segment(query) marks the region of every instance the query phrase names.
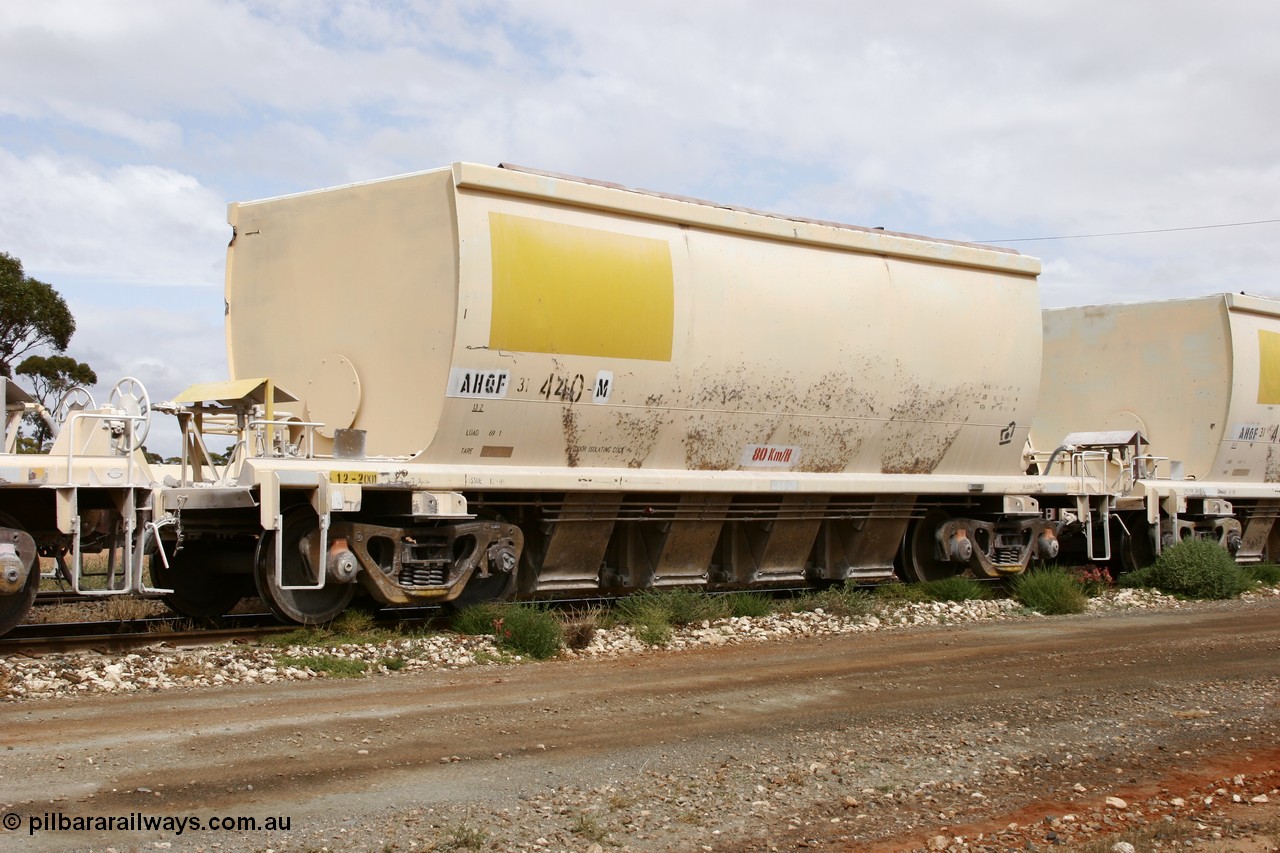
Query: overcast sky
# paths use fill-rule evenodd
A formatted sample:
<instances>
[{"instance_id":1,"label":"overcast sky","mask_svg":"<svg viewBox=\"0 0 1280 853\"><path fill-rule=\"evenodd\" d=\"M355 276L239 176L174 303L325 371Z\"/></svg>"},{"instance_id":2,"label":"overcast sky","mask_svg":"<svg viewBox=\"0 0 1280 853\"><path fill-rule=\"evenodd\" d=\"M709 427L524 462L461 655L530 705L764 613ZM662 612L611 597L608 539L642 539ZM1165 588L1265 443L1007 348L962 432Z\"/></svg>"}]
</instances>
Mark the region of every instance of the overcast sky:
<instances>
[{"instance_id":1,"label":"overcast sky","mask_svg":"<svg viewBox=\"0 0 1280 853\"><path fill-rule=\"evenodd\" d=\"M985 241L1189 228L1157 234L1004 243L1043 259L1041 302L1051 306L1189 296L1232 290L1280 296L1280 223L1205 227L1280 219L1280 4L1258 0L863 2L859 0L686 0L469 2L310 0L42 0L0 3L0 246L67 297L80 325L69 352L94 366L105 384L134 373L161 399L194 382L225 378L221 286L227 241L226 204L432 168L458 160L513 163L754 208L954 239Z\"/></svg>"}]
</instances>

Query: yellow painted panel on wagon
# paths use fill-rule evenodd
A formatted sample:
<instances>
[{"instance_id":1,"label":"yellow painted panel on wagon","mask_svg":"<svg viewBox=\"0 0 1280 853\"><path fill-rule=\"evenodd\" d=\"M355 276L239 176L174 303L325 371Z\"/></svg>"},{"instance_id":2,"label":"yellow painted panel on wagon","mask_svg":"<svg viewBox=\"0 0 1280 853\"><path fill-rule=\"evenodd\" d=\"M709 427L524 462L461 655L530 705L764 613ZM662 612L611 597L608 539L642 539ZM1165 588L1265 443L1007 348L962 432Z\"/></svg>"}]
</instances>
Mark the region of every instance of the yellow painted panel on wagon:
<instances>
[{"instance_id":1,"label":"yellow painted panel on wagon","mask_svg":"<svg viewBox=\"0 0 1280 853\"><path fill-rule=\"evenodd\" d=\"M674 289L670 248L666 241L500 213L491 213L492 285L490 349L664 361L671 360L674 319Z\"/></svg>"},{"instance_id":2,"label":"yellow painted panel on wagon","mask_svg":"<svg viewBox=\"0 0 1280 853\"><path fill-rule=\"evenodd\" d=\"M1280 404L1280 333L1263 330L1259 330L1259 376L1258 403L1266 405Z\"/></svg>"}]
</instances>

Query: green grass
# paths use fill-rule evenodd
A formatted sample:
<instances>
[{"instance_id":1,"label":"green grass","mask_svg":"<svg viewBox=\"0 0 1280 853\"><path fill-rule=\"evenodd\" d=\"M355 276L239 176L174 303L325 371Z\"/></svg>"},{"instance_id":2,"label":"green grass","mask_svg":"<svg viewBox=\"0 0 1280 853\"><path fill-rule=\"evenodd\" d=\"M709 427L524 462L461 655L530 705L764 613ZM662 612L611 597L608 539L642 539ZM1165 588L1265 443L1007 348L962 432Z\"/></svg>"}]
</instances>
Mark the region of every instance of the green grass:
<instances>
[{"instance_id":1,"label":"green grass","mask_svg":"<svg viewBox=\"0 0 1280 853\"><path fill-rule=\"evenodd\" d=\"M514 604L503 607L500 621L495 623L495 639L499 647L507 651L541 660L552 658L564 647L563 629L558 619L545 608L529 604Z\"/></svg>"},{"instance_id":2,"label":"green grass","mask_svg":"<svg viewBox=\"0 0 1280 853\"><path fill-rule=\"evenodd\" d=\"M657 593L645 592L631 595L615 604L611 616L616 623L628 626L639 641L648 645L664 645L671 640L673 633L672 614L664 595Z\"/></svg>"},{"instance_id":3,"label":"green grass","mask_svg":"<svg viewBox=\"0 0 1280 853\"><path fill-rule=\"evenodd\" d=\"M1235 562L1231 555L1216 542L1206 539L1185 539L1165 549L1151 566L1121 576L1120 585L1126 587L1148 587L1188 598L1217 600L1233 598L1253 587L1254 581Z\"/></svg>"},{"instance_id":4,"label":"green grass","mask_svg":"<svg viewBox=\"0 0 1280 853\"><path fill-rule=\"evenodd\" d=\"M649 616L643 621L630 623L633 633L637 640L647 645L658 646L665 645L671 641L674 632L672 626L663 620L660 615L654 614Z\"/></svg>"},{"instance_id":5,"label":"green grass","mask_svg":"<svg viewBox=\"0 0 1280 853\"><path fill-rule=\"evenodd\" d=\"M1280 565L1273 563L1262 563L1244 566L1242 569L1247 577L1259 584L1270 587L1280 586Z\"/></svg>"},{"instance_id":6,"label":"green grass","mask_svg":"<svg viewBox=\"0 0 1280 853\"><path fill-rule=\"evenodd\" d=\"M404 635L395 629L381 628L377 626L371 614L364 610L352 609L343 612L327 626L300 626L289 631L268 636L261 641L266 645L281 647L295 646L302 647L329 647L341 645L361 645L382 643Z\"/></svg>"},{"instance_id":7,"label":"green grass","mask_svg":"<svg viewBox=\"0 0 1280 853\"><path fill-rule=\"evenodd\" d=\"M667 623L673 626L683 626L721 618L728 616L728 607L723 597L708 596L704 593L685 589L638 592L621 599L614 608L614 617L624 624L632 624L636 620L647 620L653 614L660 614Z\"/></svg>"},{"instance_id":8,"label":"green grass","mask_svg":"<svg viewBox=\"0 0 1280 853\"><path fill-rule=\"evenodd\" d=\"M631 627L637 639L649 645L663 645L670 641L675 627L715 620L729 616L731 604L723 597L716 597L689 590L676 589L661 591L646 591L635 593L617 602L612 610L612 619L617 623Z\"/></svg>"},{"instance_id":9,"label":"green grass","mask_svg":"<svg viewBox=\"0 0 1280 853\"><path fill-rule=\"evenodd\" d=\"M339 614L329 625L329 630L335 634L342 635L362 636L374 632L376 628L374 618L369 612L358 609L348 609Z\"/></svg>"},{"instance_id":10,"label":"green grass","mask_svg":"<svg viewBox=\"0 0 1280 853\"><path fill-rule=\"evenodd\" d=\"M930 581L921 585L921 589L927 600L942 602L962 602L972 600L984 600L991 597L991 589L988 585L969 577L954 576L947 578Z\"/></svg>"},{"instance_id":11,"label":"green grass","mask_svg":"<svg viewBox=\"0 0 1280 853\"><path fill-rule=\"evenodd\" d=\"M501 605L493 603L480 603L466 608L453 615L451 622L451 628L457 633L470 636L481 636L494 634L494 623L501 617L502 609Z\"/></svg>"},{"instance_id":12,"label":"green grass","mask_svg":"<svg viewBox=\"0 0 1280 853\"><path fill-rule=\"evenodd\" d=\"M322 654L293 656L289 655L282 655L277 658L278 665L312 670L317 673L325 673L332 677L341 678L362 677L367 669L367 665L364 661Z\"/></svg>"},{"instance_id":13,"label":"green grass","mask_svg":"<svg viewBox=\"0 0 1280 853\"><path fill-rule=\"evenodd\" d=\"M729 616L736 617L761 617L769 615L775 612L774 600L768 595L758 592L734 592L722 596L723 605Z\"/></svg>"},{"instance_id":14,"label":"green grass","mask_svg":"<svg viewBox=\"0 0 1280 853\"><path fill-rule=\"evenodd\" d=\"M1056 567L1046 567L1033 570L1012 579L1013 595L1027 607L1045 615L1055 615L1081 613L1086 609L1087 598L1079 581L1063 569Z\"/></svg>"}]
</instances>

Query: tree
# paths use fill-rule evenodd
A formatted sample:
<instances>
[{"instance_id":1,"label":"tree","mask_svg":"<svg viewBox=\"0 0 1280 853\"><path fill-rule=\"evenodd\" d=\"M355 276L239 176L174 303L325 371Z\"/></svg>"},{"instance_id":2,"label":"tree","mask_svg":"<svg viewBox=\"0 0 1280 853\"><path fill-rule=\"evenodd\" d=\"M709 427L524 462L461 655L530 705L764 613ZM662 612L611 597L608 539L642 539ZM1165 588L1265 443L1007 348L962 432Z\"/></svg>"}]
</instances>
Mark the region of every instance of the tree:
<instances>
[{"instance_id":1,"label":"tree","mask_svg":"<svg viewBox=\"0 0 1280 853\"><path fill-rule=\"evenodd\" d=\"M15 359L37 347L47 346L59 354L65 350L75 329L75 321L63 298L49 285L25 275L21 260L0 251L0 374L11 378Z\"/></svg>"},{"instance_id":2,"label":"tree","mask_svg":"<svg viewBox=\"0 0 1280 853\"><path fill-rule=\"evenodd\" d=\"M97 375L88 364L80 362L69 356L63 355L42 356L32 355L23 360L16 370L17 374L28 378L33 396L47 409L54 407L66 391L74 386L91 386L97 383ZM32 435L37 448L43 447L45 443L53 438L44 419L28 415L28 421L32 429Z\"/></svg>"},{"instance_id":3,"label":"tree","mask_svg":"<svg viewBox=\"0 0 1280 853\"><path fill-rule=\"evenodd\" d=\"M70 388L77 385L90 386L97 384L97 375L88 364L80 362L69 356L63 355L42 356L32 355L23 360L16 370L17 374L28 377L33 396L47 407L51 406Z\"/></svg>"}]
</instances>

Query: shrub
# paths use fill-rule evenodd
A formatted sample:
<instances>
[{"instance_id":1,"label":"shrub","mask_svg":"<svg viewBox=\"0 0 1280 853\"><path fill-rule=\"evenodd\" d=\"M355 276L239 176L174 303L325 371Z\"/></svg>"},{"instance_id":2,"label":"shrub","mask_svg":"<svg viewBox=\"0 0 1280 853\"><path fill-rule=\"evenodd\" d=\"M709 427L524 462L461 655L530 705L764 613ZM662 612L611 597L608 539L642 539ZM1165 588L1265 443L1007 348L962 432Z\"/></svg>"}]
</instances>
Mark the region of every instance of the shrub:
<instances>
[{"instance_id":1,"label":"shrub","mask_svg":"<svg viewBox=\"0 0 1280 853\"><path fill-rule=\"evenodd\" d=\"M1029 608L1045 615L1057 615L1083 612L1087 604L1087 598L1077 580L1065 571L1056 567L1035 569L1015 578L1012 583L1014 596Z\"/></svg>"},{"instance_id":2,"label":"shrub","mask_svg":"<svg viewBox=\"0 0 1280 853\"><path fill-rule=\"evenodd\" d=\"M1208 539L1186 539L1168 547L1149 567L1121 576L1121 585L1127 587L1152 587L1165 592L1196 599L1231 599L1252 587L1252 581L1236 564L1231 555L1217 543Z\"/></svg>"},{"instance_id":3,"label":"shrub","mask_svg":"<svg viewBox=\"0 0 1280 853\"><path fill-rule=\"evenodd\" d=\"M1280 586L1280 565L1272 563L1260 563L1242 567L1246 576L1255 582L1267 586Z\"/></svg>"},{"instance_id":4,"label":"shrub","mask_svg":"<svg viewBox=\"0 0 1280 853\"><path fill-rule=\"evenodd\" d=\"M933 601L946 602L961 602L971 600L983 600L991 597L990 586L972 578L957 576L940 579L927 582L921 585L921 590L926 598Z\"/></svg>"}]
</instances>

